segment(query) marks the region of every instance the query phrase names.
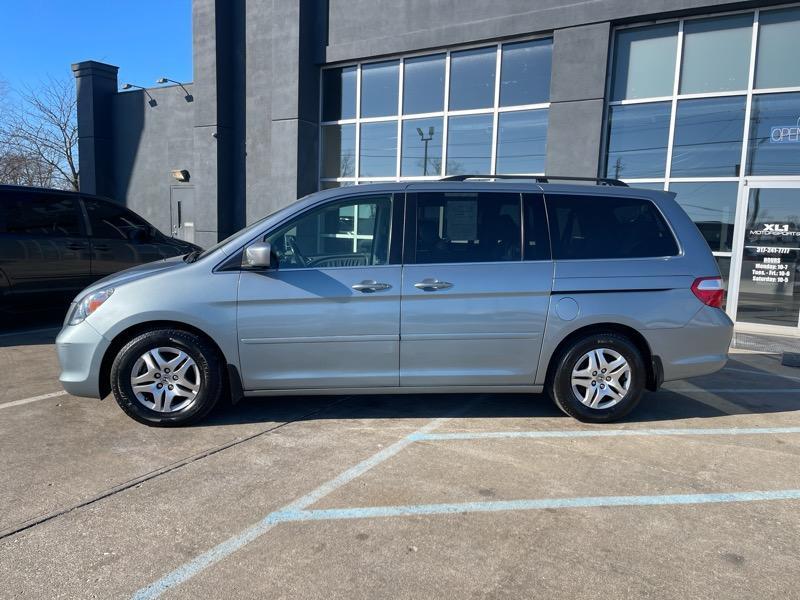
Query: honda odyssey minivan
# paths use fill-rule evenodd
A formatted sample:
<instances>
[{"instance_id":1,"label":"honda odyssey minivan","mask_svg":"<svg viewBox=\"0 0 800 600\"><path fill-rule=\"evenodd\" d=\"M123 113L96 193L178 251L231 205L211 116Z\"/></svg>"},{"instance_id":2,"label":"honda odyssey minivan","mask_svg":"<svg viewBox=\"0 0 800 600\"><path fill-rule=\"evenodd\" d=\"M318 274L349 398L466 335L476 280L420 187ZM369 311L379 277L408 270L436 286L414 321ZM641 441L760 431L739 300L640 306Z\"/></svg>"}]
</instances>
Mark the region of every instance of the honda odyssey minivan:
<instances>
[{"instance_id":1,"label":"honda odyssey minivan","mask_svg":"<svg viewBox=\"0 0 800 600\"><path fill-rule=\"evenodd\" d=\"M712 373L725 365L733 324L721 308L724 291L718 268L706 242L670 193L630 188L614 180L591 180L598 185L558 183L552 178L456 176L437 181L388 183L326 190L311 195L255 223L209 249L129 269L93 284L74 299L57 342L62 384L71 395L102 398L111 392L122 409L135 420L152 425L180 425L199 421L223 398L296 394L476 392L548 393L561 410L582 421L607 422L622 418L637 405L645 389L656 390L662 382Z\"/></svg>"}]
</instances>

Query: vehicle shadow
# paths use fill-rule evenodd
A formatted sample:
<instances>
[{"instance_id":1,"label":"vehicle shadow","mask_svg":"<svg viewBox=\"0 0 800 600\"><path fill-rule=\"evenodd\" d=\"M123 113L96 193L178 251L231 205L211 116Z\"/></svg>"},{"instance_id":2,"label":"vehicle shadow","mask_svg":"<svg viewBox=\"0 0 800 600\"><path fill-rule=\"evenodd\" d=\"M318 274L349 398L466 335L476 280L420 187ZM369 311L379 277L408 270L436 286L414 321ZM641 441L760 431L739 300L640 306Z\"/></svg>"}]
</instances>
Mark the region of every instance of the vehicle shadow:
<instances>
[{"instance_id":1,"label":"vehicle shadow","mask_svg":"<svg viewBox=\"0 0 800 600\"><path fill-rule=\"evenodd\" d=\"M23 311L6 311L0 312L0 348L5 347L50 344L54 342L65 318L66 308L59 307L58 309L39 309Z\"/></svg>"},{"instance_id":2,"label":"vehicle shadow","mask_svg":"<svg viewBox=\"0 0 800 600\"><path fill-rule=\"evenodd\" d=\"M294 396L246 398L235 405L218 408L197 427L289 420L430 419L442 417L512 419L563 418L566 426L574 422L557 408L546 394L384 394L357 396ZM684 381L671 382L659 391L646 393L638 407L619 423L644 423L718 417L727 415L779 413L800 410L800 376L781 375L774 370L761 368L734 358L724 370L716 374Z\"/></svg>"}]
</instances>

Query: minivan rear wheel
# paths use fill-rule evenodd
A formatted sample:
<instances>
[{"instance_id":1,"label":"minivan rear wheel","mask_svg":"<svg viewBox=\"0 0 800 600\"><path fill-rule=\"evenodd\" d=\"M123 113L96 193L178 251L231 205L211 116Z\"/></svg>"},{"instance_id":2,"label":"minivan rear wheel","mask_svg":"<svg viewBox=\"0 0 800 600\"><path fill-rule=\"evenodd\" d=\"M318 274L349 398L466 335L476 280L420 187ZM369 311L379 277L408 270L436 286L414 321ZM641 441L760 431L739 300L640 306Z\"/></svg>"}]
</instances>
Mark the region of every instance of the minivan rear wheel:
<instances>
[{"instance_id":1,"label":"minivan rear wheel","mask_svg":"<svg viewBox=\"0 0 800 600\"><path fill-rule=\"evenodd\" d=\"M589 335L574 342L559 355L548 390L556 405L565 413L581 421L603 423L621 419L633 410L640 401L646 383L646 367L640 351L630 339L620 334L609 332Z\"/></svg>"},{"instance_id":2,"label":"minivan rear wheel","mask_svg":"<svg viewBox=\"0 0 800 600\"><path fill-rule=\"evenodd\" d=\"M217 403L222 395L224 376L223 363L216 348L199 335L186 331L174 329L155 329L138 335L124 345L115 358L111 370L111 384L115 399L124 412L134 419L144 424L156 426L176 426L185 425L198 421L207 415Z\"/></svg>"}]
</instances>

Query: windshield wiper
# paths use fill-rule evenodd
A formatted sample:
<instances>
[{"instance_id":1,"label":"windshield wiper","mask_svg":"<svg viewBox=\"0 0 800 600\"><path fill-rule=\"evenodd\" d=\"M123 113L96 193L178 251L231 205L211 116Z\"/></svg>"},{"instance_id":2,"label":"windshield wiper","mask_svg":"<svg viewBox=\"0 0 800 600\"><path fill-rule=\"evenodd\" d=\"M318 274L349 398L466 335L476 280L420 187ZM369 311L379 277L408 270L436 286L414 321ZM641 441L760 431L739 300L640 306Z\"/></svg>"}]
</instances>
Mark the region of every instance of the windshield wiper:
<instances>
[{"instance_id":1,"label":"windshield wiper","mask_svg":"<svg viewBox=\"0 0 800 600\"><path fill-rule=\"evenodd\" d=\"M199 250L194 250L186 254L183 258L184 262L189 263L195 262L198 258L200 255L202 251L198 249Z\"/></svg>"}]
</instances>

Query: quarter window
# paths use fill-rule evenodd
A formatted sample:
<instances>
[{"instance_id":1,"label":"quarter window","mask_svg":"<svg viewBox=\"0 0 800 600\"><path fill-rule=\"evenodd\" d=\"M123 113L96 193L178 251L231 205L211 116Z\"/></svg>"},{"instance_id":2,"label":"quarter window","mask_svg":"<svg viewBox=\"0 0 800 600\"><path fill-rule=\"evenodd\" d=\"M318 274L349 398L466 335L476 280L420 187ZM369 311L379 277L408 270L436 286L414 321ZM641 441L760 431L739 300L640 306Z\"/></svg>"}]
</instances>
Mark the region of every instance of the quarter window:
<instances>
[{"instance_id":1,"label":"quarter window","mask_svg":"<svg viewBox=\"0 0 800 600\"><path fill-rule=\"evenodd\" d=\"M521 203L519 194L501 193L467 193L461 192L417 194L416 264L441 263L471 263L521 260Z\"/></svg>"},{"instance_id":2,"label":"quarter window","mask_svg":"<svg viewBox=\"0 0 800 600\"><path fill-rule=\"evenodd\" d=\"M380 265L388 264L393 202L392 195L365 196L332 203L308 211L265 238L270 242L277 257L281 269L349 267Z\"/></svg>"},{"instance_id":3,"label":"quarter window","mask_svg":"<svg viewBox=\"0 0 800 600\"><path fill-rule=\"evenodd\" d=\"M74 200L70 197L38 195L22 193L18 195L4 195L0 200L0 233L55 237L73 237L82 235L79 217Z\"/></svg>"},{"instance_id":4,"label":"quarter window","mask_svg":"<svg viewBox=\"0 0 800 600\"><path fill-rule=\"evenodd\" d=\"M678 253L677 244L663 217L651 201L635 198L620 198L590 195L549 195L546 199L554 259L616 259L672 256Z\"/></svg>"}]
</instances>

